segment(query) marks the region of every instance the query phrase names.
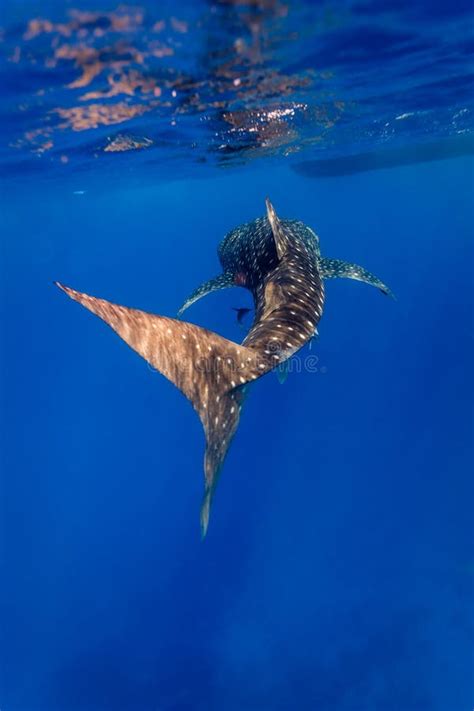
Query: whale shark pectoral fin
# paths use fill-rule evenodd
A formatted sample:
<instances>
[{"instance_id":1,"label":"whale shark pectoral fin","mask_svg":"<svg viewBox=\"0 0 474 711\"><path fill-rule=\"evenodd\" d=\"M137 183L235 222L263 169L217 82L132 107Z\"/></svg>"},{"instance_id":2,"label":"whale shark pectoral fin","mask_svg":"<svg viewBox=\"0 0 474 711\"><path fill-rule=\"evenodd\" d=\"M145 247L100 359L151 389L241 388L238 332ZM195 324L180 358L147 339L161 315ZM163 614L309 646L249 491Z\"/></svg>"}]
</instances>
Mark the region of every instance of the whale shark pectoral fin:
<instances>
[{"instance_id":1,"label":"whale shark pectoral fin","mask_svg":"<svg viewBox=\"0 0 474 711\"><path fill-rule=\"evenodd\" d=\"M215 291L231 287L236 285L234 281L234 275L229 272L224 272L224 273L210 280L205 282L195 289L186 300L179 310L176 316L180 317L185 310L194 303L203 297Z\"/></svg>"},{"instance_id":2,"label":"whale shark pectoral fin","mask_svg":"<svg viewBox=\"0 0 474 711\"><path fill-rule=\"evenodd\" d=\"M92 297L56 283L66 294L103 320L135 351L179 388L191 402L200 417L206 435L205 478L206 504L201 522L203 536L207 529L210 503L224 459L239 422L242 398L241 389L247 383L258 378L270 369L270 365L260 361L257 351L239 345L205 329L186 322L164 317L117 305L105 300Z\"/></svg>"},{"instance_id":3,"label":"whale shark pectoral fin","mask_svg":"<svg viewBox=\"0 0 474 711\"><path fill-rule=\"evenodd\" d=\"M339 277L344 278L348 278L364 282L377 288L385 294L394 297L390 289L379 279L374 275L362 267L358 265L335 259L320 258L319 263L319 271L323 279L335 278Z\"/></svg>"},{"instance_id":4,"label":"whale shark pectoral fin","mask_svg":"<svg viewBox=\"0 0 474 711\"><path fill-rule=\"evenodd\" d=\"M274 239L278 257L281 260L287 251L289 244L288 237L275 211L273 206L268 198L266 198L266 202L267 218L271 227Z\"/></svg>"}]
</instances>

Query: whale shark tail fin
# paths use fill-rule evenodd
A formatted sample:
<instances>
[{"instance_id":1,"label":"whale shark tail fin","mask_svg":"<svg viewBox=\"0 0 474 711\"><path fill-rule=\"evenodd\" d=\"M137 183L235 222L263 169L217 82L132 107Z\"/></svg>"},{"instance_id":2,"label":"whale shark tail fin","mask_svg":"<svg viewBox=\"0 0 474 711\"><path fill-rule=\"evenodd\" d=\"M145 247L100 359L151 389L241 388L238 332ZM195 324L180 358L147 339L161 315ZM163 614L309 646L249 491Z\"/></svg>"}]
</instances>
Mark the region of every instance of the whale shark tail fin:
<instances>
[{"instance_id":1,"label":"whale shark tail fin","mask_svg":"<svg viewBox=\"0 0 474 711\"><path fill-rule=\"evenodd\" d=\"M220 471L231 441L238 426L244 386L271 369L266 362L260 360L257 351L237 344L222 337L215 333L189 323L117 305L74 290L56 282L57 286L69 296L106 322L124 341L153 367L175 384L190 401L200 417L206 436L206 449L204 466L205 480L205 495L201 513L201 529L204 537L207 531L210 505Z\"/></svg>"},{"instance_id":2,"label":"whale shark tail fin","mask_svg":"<svg viewBox=\"0 0 474 711\"><path fill-rule=\"evenodd\" d=\"M245 397L245 385L219 395L219 402L215 405L214 410L219 411L220 415L211 414L203 424L206 436L206 448L204 458L204 466L205 486L204 495L201 506L200 517L201 533L203 540L208 530L210 508L212 500L219 477L228 449L239 424L241 408Z\"/></svg>"}]
</instances>

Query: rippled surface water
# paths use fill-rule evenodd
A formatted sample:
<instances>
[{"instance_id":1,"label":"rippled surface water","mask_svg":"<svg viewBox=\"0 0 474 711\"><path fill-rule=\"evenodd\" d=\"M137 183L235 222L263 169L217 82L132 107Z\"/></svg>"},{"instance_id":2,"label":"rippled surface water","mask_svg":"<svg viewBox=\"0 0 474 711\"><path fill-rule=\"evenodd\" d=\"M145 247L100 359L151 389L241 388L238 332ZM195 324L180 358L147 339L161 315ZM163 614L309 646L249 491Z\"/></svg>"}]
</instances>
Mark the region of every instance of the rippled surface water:
<instances>
[{"instance_id":1,"label":"rippled surface water","mask_svg":"<svg viewBox=\"0 0 474 711\"><path fill-rule=\"evenodd\" d=\"M126 7L87 1L76 7L71 3L42 3L41 10L31 2L3 6L0 41L2 82L1 108L4 119L1 159L13 176L35 172L49 177L69 175L72 171L101 172L109 178L125 166L128 172L138 172L141 180L157 181L172 174L204 174L209 168L230 166L273 155L298 169L338 173L354 171L353 155L411 148L407 160L416 160L419 143L434 157L444 148L448 153L472 152L473 104L473 34L469 2L382 3L376 0L314 3L277 0L231 0L149 4Z\"/></svg>"}]
</instances>

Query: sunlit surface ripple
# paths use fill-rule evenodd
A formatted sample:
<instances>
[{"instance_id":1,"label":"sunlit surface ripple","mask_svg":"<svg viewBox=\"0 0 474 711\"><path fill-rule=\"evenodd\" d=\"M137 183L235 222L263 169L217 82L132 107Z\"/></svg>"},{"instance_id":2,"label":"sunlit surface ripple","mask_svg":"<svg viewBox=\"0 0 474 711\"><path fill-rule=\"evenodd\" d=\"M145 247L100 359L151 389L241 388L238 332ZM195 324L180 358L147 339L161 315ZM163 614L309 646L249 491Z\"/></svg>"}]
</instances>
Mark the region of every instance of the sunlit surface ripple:
<instances>
[{"instance_id":1,"label":"sunlit surface ripple","mask_svg":"<svg viewBox=\"0 0 474 711\"><path fill-rule=\"evenodd\" d=\"M35 171L49 178L100 170L109 179L119 179L122 168L148 182L164 177L205 174L207 170L274 154L310 175L357 171L357 154L378 153L403 147L409 149L407 161L418 159L417 145L424 145L424 154L451 153L473 152L472 26L468 21L469 2L458 2L448 8L442 3L377 3L370 1L327 3L288 3L278 0L231 0L186 2L163 2L132 6L84 2L76 9L69 3L42 3L41 13L33 2L4 8L0 32L2 91L1 108L5 128L0 158L16 178ZM336 159L327 168L318 164Z\"/></svg>"}]
</instances>

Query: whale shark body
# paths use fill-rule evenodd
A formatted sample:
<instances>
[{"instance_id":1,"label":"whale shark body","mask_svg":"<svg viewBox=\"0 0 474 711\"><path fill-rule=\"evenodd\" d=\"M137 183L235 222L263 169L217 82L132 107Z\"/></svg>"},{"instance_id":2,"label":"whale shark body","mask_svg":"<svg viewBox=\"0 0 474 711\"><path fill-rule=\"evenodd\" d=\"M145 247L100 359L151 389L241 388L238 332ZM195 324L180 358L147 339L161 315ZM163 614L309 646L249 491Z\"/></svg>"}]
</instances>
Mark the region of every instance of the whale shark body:
<instances>
[{"instance_id":1,"label":"whale shark body","mask_svg":"<svg viewBox=\"0 0 474 711\"><path fill-rule=\"evenodd\" d=\"M318 235L300 221L279 219L271 203L266 200L267 215L230 232L219 246L219 256L224 273L195 290L180 309L180 314L200 297L219 289L237 285L249 289L253 296L255 312L253 324L241 344L228 340L213 332L179 319L169 318L122 306L82 293L56 282L67 295L104 320L126 343L179 388L191 402L203 425L206 441L204 462L205 490L201 511L201 533L205 536L208 526L211 501L226 454L238 426L242 406L249 384L274 369L279 368L314 336L323 311L324 299L323 279L341 276L362 280L375 285L385 293L390 293L387 287L375 277L358 266L321 258Z\"/></svg>"},{"instance_id":2,"label":"whale shark body","mask_svg":"<svg viewBox=\"0 0 474 711\"><path fill-rule=\"evenodd\" d=\"M188 307L206 295L225 288L239 286L250 289L254 297L254 303L258 303L258 287L268 269L274 268L278 260L271 224L268 218L264 217L238 227L228 233L218 248L218 255L223 271L220 275L203 283L193 291L177 313L180 317ZM279 221L282 229L297 237L314 255L320 277L324 279L343 277L361 281L376 287L385 294L393 296L390 290L381 280L359 265L336 259L323 258L320 252L319 239L315 232L301 221L283 219ZM237 311L247 311L247 309L237 309Z\"/></svg>"}]
</instances>

